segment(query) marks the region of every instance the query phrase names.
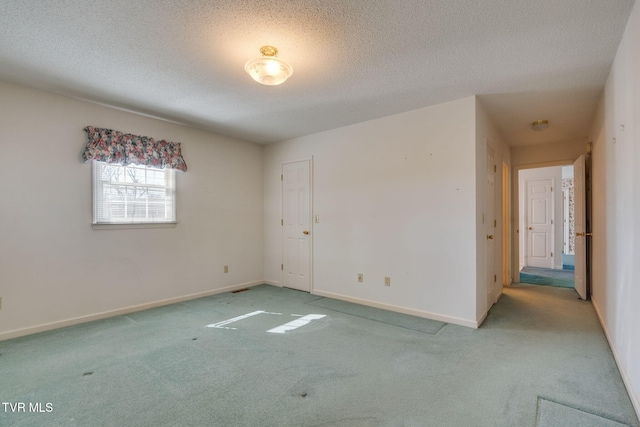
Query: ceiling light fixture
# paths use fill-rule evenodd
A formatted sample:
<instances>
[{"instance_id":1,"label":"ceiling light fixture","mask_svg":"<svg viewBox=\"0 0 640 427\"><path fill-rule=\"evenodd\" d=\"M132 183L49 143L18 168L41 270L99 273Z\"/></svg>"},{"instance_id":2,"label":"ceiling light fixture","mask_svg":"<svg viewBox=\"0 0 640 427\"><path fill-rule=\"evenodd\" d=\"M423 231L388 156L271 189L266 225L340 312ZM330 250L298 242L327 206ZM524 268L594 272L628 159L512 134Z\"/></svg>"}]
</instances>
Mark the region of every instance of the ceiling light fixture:
<instances>
[{"instance_id":1,"label":"ceiling light fixture","mask_svg":"<svg viewBox=\"0 0 640 427\"><path fill-rule=\"evenodd\" d=\"M278 51L274 46L263 46L259 49L263 56L247 61L245 65L245 71L257 82L264 85L279 85L289 78L293 72L293 68L286 62L277 57Z\"/></svg>"},{"instance_id":2,"label":"ceiling light fixture","mask_svg":"<svg viewBox=\"0 0 640 427\"><path fill-rule=\"evenodd\" d=\"M549 121L547 120L538 120L533 122L532 122L531 126L533 131L542 131L546 130L549 126Z\"/></svg>"}]
</instances>

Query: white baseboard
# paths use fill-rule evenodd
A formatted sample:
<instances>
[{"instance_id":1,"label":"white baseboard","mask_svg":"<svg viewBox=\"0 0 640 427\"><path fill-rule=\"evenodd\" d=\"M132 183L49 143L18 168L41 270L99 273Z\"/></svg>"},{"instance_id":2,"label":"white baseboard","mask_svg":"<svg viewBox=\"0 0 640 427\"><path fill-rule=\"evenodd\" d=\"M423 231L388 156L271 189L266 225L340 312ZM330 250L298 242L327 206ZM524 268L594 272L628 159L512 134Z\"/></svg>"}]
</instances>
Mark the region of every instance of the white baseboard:
<instances>
[{"instance_id":1,"label":"white baseboard","mask_svg":"<svg viewBox=\"0 0 640 427\"><path fill-rule=\"evenodd\" d=\"M614 359L618 368L633 406L636 412L637 417L640 419L640 399L633 388L631 381L623 365L622 365L620 357L607 328L596 300L592 299L592 303L600 323L608 342L614 356Z\"/></svg>"},{"instance_id":2,"label":"white baseboard","mask_svg":"<svg viewBox=\"0 0 640 427\"><path fill-rule=\"evenodd\" d=\"M488 310L485 310L476 322L477 326L475 327L476 329L479 328L486 318L488 314Z\"/></svg>"},{"instance_id":3,"label":"white baseboard","mask_svg":"<svg viewBox=\"0 0 640 427\"><path fill-rule=\"evenodd\" d=\"M488 309L484 311L477 321L477 324L476 328L479 328L486 319L488 315L488 313L493 306L498 303L498 302L504 294L503 290L505 286L505 285L503 285L503 286L500 290L496 298L496 300ZM510 286L511 285L506 285L506 286Z\"/></svg>"},{"instance_id":4,"label":"white baseboard","mask_svg":"<svg viewBox=\"0 0 640 427\"><path fill-rule=\"evenodd\" d=\"M279 283L281 282L277 282L265 280L262 283L277 287L281 287L283 286Z\"/></svg>"},{"instance_id":5,"label":"white baseboard","mask_svg":"<svg viewBox=\"0 0 640 427\"><path fill-rule=\"evenodd\" d=\"M213 290L162 300L152 302L103 312L45 324L32 327L4 332L0 334L0 341L65 327L130 313L181 302L228 292L253 286L265 283L264 281L254 281L235 285Z\"/></svg>"},{"instance_id":6,"label":"white baseboard","mask_svg":"<svg viewBox=\"0 0 640 427\"><path fill-rule=\"evenodd\" d=\"M329 292L314 290L312 294L345 301L368 306L396 312L448 323L474 328L478 328L479 322L475 321L464 319L418 310L362 299Z\"/></svg>"}]
</instances>

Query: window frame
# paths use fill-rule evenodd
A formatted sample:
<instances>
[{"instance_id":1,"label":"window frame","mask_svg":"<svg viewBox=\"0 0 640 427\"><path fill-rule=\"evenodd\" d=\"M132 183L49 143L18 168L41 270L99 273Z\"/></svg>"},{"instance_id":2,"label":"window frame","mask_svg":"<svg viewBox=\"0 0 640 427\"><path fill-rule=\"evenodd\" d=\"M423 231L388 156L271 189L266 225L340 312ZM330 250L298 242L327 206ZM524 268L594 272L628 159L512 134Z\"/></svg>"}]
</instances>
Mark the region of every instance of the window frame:
<instances>
[{"instance_id":1,"label":"window frame","mask_svg":"<svg viewBox=\"0 0 640 427\"><path fill-rule=\"evenodd\" d=\"M121 229L144 228L160 228L175 227L177 223L177 184L176 171L171 169L161 169L143 165L123 165L92 160L92 228L97 229ZM123 187L125 191L125 212L128 205L126 200L127 188L163 189L171 195L165 195L164 203L170 205L165 207L170 214L168 219L158 219L149 218L149 198L145 199L145 217L138 219L132 217L120 219L105 220L106 216L100 217L99 204L106 202L101 197L106 181L102 179L103 166L123 169L123 174L127 174L127 168L132 169L145 170L145 182L146 180L146 170L160 171L164 173L166 185L154 183L127 182L126 179L122 181L115 181L108 185Z\"/></svg>"}]
</instances>

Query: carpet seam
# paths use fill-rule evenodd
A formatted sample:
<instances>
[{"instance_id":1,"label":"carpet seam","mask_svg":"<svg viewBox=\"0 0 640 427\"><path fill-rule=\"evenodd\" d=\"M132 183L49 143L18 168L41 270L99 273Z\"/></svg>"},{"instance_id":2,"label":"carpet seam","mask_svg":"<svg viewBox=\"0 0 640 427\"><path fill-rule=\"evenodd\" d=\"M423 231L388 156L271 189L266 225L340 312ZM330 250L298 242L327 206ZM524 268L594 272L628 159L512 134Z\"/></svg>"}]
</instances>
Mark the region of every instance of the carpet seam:
<instances>
[{"instance_id":1,"label":"carpet seam","mask_svg":"<svg viewBox=\"0 0 640 427\"><path fill-rule=\"evenodd\" d=\"M615 422L627 427L636 427L631 425L630 425L625 422L615 418L607 414L600 413L591 409L587 409L584 407L579 407L575 406L538 395L538 401L543 400L553 403L575 410L582 412L611 421ZM539 410L539 403L538 408Z\"/></svg>"}]
</instances>

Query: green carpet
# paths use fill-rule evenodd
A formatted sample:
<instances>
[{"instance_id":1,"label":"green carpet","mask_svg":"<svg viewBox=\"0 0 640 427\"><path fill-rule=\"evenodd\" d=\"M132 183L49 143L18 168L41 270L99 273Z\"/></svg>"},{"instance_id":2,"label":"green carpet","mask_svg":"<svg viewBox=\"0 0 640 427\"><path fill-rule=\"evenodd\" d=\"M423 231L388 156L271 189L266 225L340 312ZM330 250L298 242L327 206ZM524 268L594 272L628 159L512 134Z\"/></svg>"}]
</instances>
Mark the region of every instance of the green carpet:
<instances>
[{"instance_id":1,"label":"green carpet","mask_svg":"<svg viewBox=\"0 0 640 427\"><path fill-rule=\"evenodd\" d=\"M570 288L575 288L574 275L574 270L560 270L529 267L525 267L520 271L519 282L523 283Z\"/></svg>"},{"instance_id":2,"label":"green carpet","mask_svg":"<svg viewBox=\"0 0 640 427\"><path fill-rule=\"evenodd\" d=\"M394 313L385 314L387 323L307 304L319 298L303 292L262 285L237 294L227 293L80 325L0 342L0 401L12 405L25 404L27 410L19 412L0 406L0 426L78 426L175 427L202 426L367 426L456 426L534 426L542 420L547 425L579 425L584 415L539 404L539 397L633 427L639 424L590 301L579 301L573 289L525 285L510 286L488 315L482 327L476 330L449 324L434 335L394 325ZM283 333L269 332L284 325L295 325Z\"/></svg>"},{"instance_id":3,"label":"green carpet","mask_svg":"<svg viewBox=\"0 0 640 427\"><path fill-rule=\"evenodd\" d=\"M539 401L538 419L535 427L629 427L628 425L574 408L567 406L541 398Z\"/></svg>"},{"instance_id":4,"label":"green carpet","mask_svg":"<svg viewBox=\"0 0 640 427\"><path fill-rule=\"evenodd\" d=\"M435 334L446 325L446 323L414 316L394 312L334 299L326 298L321 298L307 303L307 304L350 315L387 324L428 334Z\"/></svg>"}]
</instances>

